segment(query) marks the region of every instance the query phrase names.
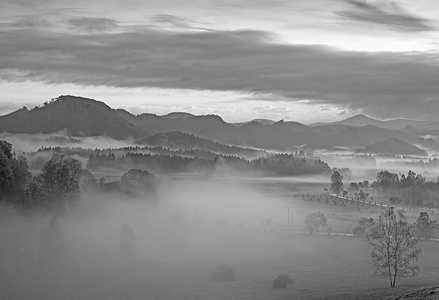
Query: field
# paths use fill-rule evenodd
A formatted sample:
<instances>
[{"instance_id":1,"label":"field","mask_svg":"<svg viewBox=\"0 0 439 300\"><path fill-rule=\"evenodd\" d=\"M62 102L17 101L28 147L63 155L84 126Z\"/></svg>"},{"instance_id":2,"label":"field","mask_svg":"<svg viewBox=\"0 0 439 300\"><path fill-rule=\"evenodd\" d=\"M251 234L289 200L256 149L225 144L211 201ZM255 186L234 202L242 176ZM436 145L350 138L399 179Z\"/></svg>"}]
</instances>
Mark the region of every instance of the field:
<instances>
[{"instance_id":1,"label":"field","mask_svg":"<svg viewBox=\"0 0 439 300\"><path fill-rule=\"evenodd\" d=\"M108 199L105 208L95 211L89 209L82 215L72 215L61 218L62 230L68 249L68 259L50 268L38 267L38 233L49 218L28 220L23 224L16 220L7 226L1 226L0 272L0 299L219 299L347 299L364 297L370 299L393 292L402 292L415 287L428 286L437 283L439 242L434 241L420 242L423 251L419 263L421 270L419 277L400 279L396 289L391 290L387 281L373 274L368 255L367 243L361 238L326 234L325 228L318 234L304 233L303 220L308 213L322 211L328 218L328 224L337 232L350 232L361 216L376 217L379 213L379 208L356 208L356 204L343 206L308 200L306 195L320 194L326 181L309 182L293 179L245 179L197 180L182 178L162 192L163 201L169 204L153 212L145 213L137 207L111 205ZM135 229L138 241L137 254L124 258L118 253L116 242L120 224L128 219ZM220 265L230 266L236 270L236 281L218 283L211 280L213 270ZM287 290L270 290L272 280L282 273L289 274L294 282ZM294 218L294 232L288 231L287 206L291 206ZM272 225L264 230L259 222L266 218L272 219ZM222 218L231 226L218 228L214 223ZM186 217L176 221L175 215ZM239 228L239 222L247 224Z\"/></svg>"},{"instance_id":2,"label":"field","mask_svg":"<svg viewBox=\"0 0 439 300\"><path fill-rule=\"evenodd\" d=\"M321 298L342 295L347 299L376 292L390 292L387 281L376 277L370 268L366 243L361 239L351 237L259 232L231 232L213 236L207 241L204 236L201 242L196 236L182 238L181 234L169 238L180 240L179 247L162 253L152 246L143 245L145 251L156 252L149 259L133 258L123 261L107 257L80 265L71 266L54 274L29 269L23 265L21 270L3 270L0 293L0 299L198 299L304 299ZM396 292L406 287L431 285L437 283L436 276L439 269L439 263L436 258L439 244L435 242L426 242L421 244L424 252L420 260L421 273L418 277L400 280ZM210 280L213 268L224 263L235 268L237 276L235 282L215 283ZM279 273L287 273L293 278L294 284L285 290L270 290L271 282ZM200 242L206 245L194 251L193 244ZM160 256L166 256L166 261L161 260Z\"/></svg>"}]
</instances>

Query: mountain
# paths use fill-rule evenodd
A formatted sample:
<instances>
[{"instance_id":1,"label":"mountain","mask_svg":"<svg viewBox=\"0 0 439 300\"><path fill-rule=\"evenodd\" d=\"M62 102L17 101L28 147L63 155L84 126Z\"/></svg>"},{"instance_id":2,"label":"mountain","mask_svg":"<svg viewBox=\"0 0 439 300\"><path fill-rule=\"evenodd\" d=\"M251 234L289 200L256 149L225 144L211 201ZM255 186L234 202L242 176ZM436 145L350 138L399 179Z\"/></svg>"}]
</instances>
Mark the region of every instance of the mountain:
<instances>
[{"instance_id":1,"label":"mountain","mask_svg":"<svg viewBox=\"0 0 439 300\"><path fill-rule=\"evenodd\" d=\"M6 115L0 117L0 132L21 133L27 133L31 134L42 133L51 133L66 130L69 135L76 136L107 136L120 139L130 136L139 136L141 131L121 117L117 111L112 109L104 103L99 101L79 97L69 96L61 96L55 100L45 104L43 107L36 107L31 110L24 108L10 114Z\"/></svg>"},{"instance_id":2,"label":"mountain","mask_svg":"<svg viewBox=\"0 0 439 300\"><path fill-rule=\"evenodd\" d=\"M364 115L357 115L352 117L351 117L344 120L330 123L318 123L310 124L310 126L316 126L337 125L335 124L342 125L355 126L357 127L362 126L366 126L371 125L383 128L400 130L404 129L407 125L412 126L416 128L420 128L428 125L434 123L433 121L424 121L405 119L393 119L384 121L378 120L368 117Z\"/></svg>"},{"instance_id":3,"label":"mountain","mask_svg":"<svg viewBox=\"0 0 439 300\"><path fill-rule=\"evenodd\" d=\"M377 142L371 145L369 145L364 148L356 151L358 152L365 153L387 154L398 155L413 155L426 156L429 154L425 150L418 148L418 147L404 141L395 138L391 138L386 140Z\"/></svg>"},{"instance_id":4,"label":"mountain","mask_svg":"<svg viewBox=\"0 0 439 300\"><path fill-rule=\"evenodd\" d=\"M393 137L412 144L418 144L421 132L417 130L398 130L380 127L376 125L352 126L352 124L364 124L370 121L367 117L352 118L342 124L332 124L316 126L309 126L296 122L286 122L282 120L274 123L255 120L238 126L226 122L218 115L206 115L198 116L187 113L173 113L163 116L147 113L136 115L121 109L112 109L102 102L90 99L70 96L61 96L55 101L30 110L22 109L8 115L0 116L0 132L5 131L12 133L51 133L66 129L71 136L87 136L106 135L120 140L132 136L138 139L161 133L177 131L193 135L223 144L274 150L287 151L302 145L325 147L363 147Z\"/></svg>"},{"instance_id":5,"label":"mountain","mask_svg":"<svg viewBox=\"0 0 439 300\"><path fill-rule=\"evenodd\" d=\"M182 149L189 150L196 149L218 153L232 155L254 155L261 152L251 149L234 146L230 146L225 144L215 142L205 138L201 138L192 134L185 133L178 131L170 131L172 132L159 133L154 135L147 138L136 141L136 144L154 146L160 146L169 148L174 149Z\"/></svg>"}]
</instances>

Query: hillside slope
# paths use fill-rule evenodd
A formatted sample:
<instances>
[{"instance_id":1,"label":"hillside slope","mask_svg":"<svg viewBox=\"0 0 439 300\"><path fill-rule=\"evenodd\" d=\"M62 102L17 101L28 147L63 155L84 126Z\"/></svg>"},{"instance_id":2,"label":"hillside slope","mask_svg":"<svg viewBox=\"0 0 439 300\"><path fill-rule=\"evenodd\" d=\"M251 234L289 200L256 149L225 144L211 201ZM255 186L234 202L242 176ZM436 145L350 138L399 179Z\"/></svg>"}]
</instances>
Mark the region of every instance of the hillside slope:
<instances>
[{"instance_id":1,"label":"hillside slope","mask_svg":"<svg viewBox=\"0 0 439 300\"><path fill-rule=\"evenodd\" d=\"M340 121L329 123L318 123L310 124L310 126L340 125L356 126L357 127L362 126L366 126L371 125L383 128L399 130L403 129L407 126L412 126L416 128L423 128L435 122L431 121L425 121L406 119L393 119L384 121L371 118L367 116L363 115L356 115Z\"/></svg>"},{"instance_id":2,"label":"hillside slope","mask_svg":"<svg viewBox=\"0 0 439 300\"><path fill-rule=\"evenodd\" d=\"M141 132L124 119L114 110L113 110L104 103L95 100L71 96L60 96L56 100L41 107L36 107L31 110L24 108L10 114L4 116L0 116L0 132L21 133L27 133L31 134L42 133L51 133L66 130L69 135L76 136L107 136L119 139L126 138L130 136L138 136Z\"/></svg>"},{"instance_id":3,"label":"hillside slope","mask_svg":"<svg viewBox=\"0 0 439 300\"><path fill-rule=\"evenodd\" d=\"M425 150L418 148L418 147L404 141L395 138L391 138L386 140L377 142L371 145L369 145L362 149L357 151L358 152L371 153L382 154L405 155L415 155L426 156L429 154Z\"/></svg>"},{"instance_id":4,"label":"hillside slope","mask_svg":"<svg viewBox=\"0 0 439 300\"><path fill-rule=\"evenodd\" d=\"M178 131L170 131L172 132L159 133L154 135L147 138L136 141L136 144L154 146L160 146L169 148L174 149L184 149L188 150L197 149L224 154L256 155L259 151L254 150L235 146L231 146L213 141L205 138L201 138L192 134L185 133Z\"/></svg>"}]
</instances>

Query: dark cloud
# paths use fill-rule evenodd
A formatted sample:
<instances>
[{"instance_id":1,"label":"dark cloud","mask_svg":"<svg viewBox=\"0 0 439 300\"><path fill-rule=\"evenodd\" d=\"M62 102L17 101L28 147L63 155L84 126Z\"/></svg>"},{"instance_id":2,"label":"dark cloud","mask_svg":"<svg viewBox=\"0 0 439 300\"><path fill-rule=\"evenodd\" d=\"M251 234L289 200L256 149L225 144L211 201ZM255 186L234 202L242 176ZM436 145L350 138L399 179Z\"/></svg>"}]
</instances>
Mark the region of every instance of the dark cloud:
<instances>
[{"instance_id":1,"label":"dark cloud","mask_svg":"<svg viewBox=\"0 0 439 300\"><path fill-rule=\"evenodd\" d=\"M420 31L432 31L436 29L429 20L411 14L400 7L400 6L393 2L377 2L377 4L373 4L360 0L344 0L352 6L352 9L339 12L336 14L342 17L357 21L382 25L384 25L394 30L403 31L419 32Z\"/></svg>"},{"instance_id":2,"label":"dark cloud","mask_svg":"<svg viewBox=\"0 0 439 300\"><path fill-rule=\"evenodd\" d=\"M102 34L59 34L27 29L0 32L0 80L17 81L31 80L52 83L71 83L85 85L99 85L119 87L148 87L251 92L275 95L272 99L289 100L305 99L363 110L367 113L382 117L405 116L418 118L423 117L429 118L436 117L439 110L439 58L438 54L406 53L378 53L342 51L323 46L278 44L270 42L270 33L256 31L220 31L179 33L145 28L141 30Z\"/></svg>"},{"instance_id":3,"label":"dark cloud","mask_svg":"<svg viewBox=\"0 0 439 300\"><path fill-rule=\"evenodd\" d=\"M83 17L81 18L77 18L68 20L68 24L69 24L71 28L81 31L90 32L88 33L97 32L103 32L111 30L117 27L117 22L114 20L107 18L91 18Z\"/></svg>"}]
</instances>

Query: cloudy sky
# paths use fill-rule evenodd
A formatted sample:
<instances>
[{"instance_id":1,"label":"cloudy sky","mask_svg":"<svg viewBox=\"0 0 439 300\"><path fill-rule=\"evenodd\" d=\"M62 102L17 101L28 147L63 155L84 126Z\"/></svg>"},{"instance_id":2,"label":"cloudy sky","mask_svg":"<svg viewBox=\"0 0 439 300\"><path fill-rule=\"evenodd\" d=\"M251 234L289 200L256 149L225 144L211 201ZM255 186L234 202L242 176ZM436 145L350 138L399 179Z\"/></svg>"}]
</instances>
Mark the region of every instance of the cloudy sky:
<instances>
[{"instance_id":1,"label":"cloudy sky","mask_svg":"<svg viewBox=\"0 0 439 300\"><path fill-rule=\"evenodd\" d=\"M220 114L226 121L235 122L258 118L293 120L306 123L337 120L359 113L382 119L401 117L436 120L439 112L439 0L167 0L154 1L148 0L0 0L0 114L8 113L24 105L31 107L59 95L70 94L98 99L113 107L124 108L134 113L146 112L165 114L174 111L185 111L197 114Z\"/></svg>"}]
</instances>

